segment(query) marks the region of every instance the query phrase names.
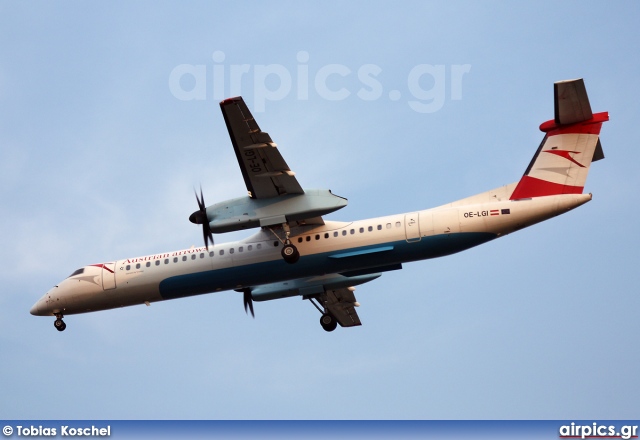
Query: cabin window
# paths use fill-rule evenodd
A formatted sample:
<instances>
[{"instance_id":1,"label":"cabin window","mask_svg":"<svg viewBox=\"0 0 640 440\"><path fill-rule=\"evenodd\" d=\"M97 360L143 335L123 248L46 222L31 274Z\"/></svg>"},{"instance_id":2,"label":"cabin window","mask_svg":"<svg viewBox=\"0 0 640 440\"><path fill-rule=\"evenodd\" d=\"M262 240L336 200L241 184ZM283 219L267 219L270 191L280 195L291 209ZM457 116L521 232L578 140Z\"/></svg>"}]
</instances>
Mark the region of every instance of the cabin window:
<instances>
[{"instance_id":1,"label":"cabin window","mask_svg":"<svg viewBox=\"0 0 640 440\"><path fill-rule=\"evenodd\" d=\"M147 268L151 266L151 263L149 262L147 262L146 265Z\"/></svg>"},{"instance_id":2,"label":"cabin window","mask_svg":"<svg viewBox=\"0 0 640 440\"><path fill-rule=\"evenodd\" d=\"M351 229L350 232L351 235L355 234L355 230L353 229Z\"/></svg>"},{"instance_id":3,"label":"cabin window","mask_svg":"<svg viewBox=\"0 0 640 440\"><path fill-rule=\"evenodd\" d=\"M176 257L174 257L173 262L176 263L178 262L178 258Z\"/></svg>"},{"instance_id":4,"label":"cabin window","mask_svg":"<svg viewBox=\"0 0 640 440\"><path fill-rule=\"evenodd\" d=\"M156 260L155 265L158 266L160 265L160 261L158 260Z\"/></svg>"},{"instance_id":5,"label":"cabin window","mask_svg":"<svg viewBox=\"0 0 640 440\"><path fill-rule=\"evenodd\" d=\"M192 254L191 259L194 260L196 259L196 255L194 254Z\"/></svg>"},{"instance_id":6,"label":"cabin window","mask_svg":"<svg viewBox=\"0 0 640 440\"><path fill-rule=\"evenodd\" d=\"M399 222L396 222L396 227L401 227L401 222L397 221Z\"/></svg>"},{"instance_id":7,"label":"cabin window","mask_svg":"<svg viewBox=\"0 0 640 440\"><path fill-rule=\"evenodd\" d=\"M127 271L129 271L131 267L130 265L127 265L126 268Z\"/></svg>"},{"instance_id":8,"label":"cabin window","mask_svg":"<svg viewBox=\"0 0 640 440\"><path fill-rule=\"evenodd\" d=\"M274 247L278 247L279 246L279 242L278 241L274 241Z\"/></svg>"},{"instance_id":9,"label":"cabin window","mask_svg":"<svg viewBox=\"0 0 640 440\"><path fill-rule=\"evenodd\" d=\"M316 234L315 237L316 240L319 240L320 239L320 235L318 234Z\"/></svg>"},{"instance_id":10,"label":"cabin window","mask_svg":"<svg viewBox=\"0 0 640 440\"><path fill-rule=\"evenodd\" d=\"M342 233L343 236L346 236L347 235L347 231L345 230L343 230Z\"/></svg>"},{"instance_id":11,"label":"cabin window","mask_svg":"<svg viewBox=\"0 0 640 440\"><path fill-rule=\"evenodd\" d=\"M261 243L258 243L257 245L257 249L261 249Z\"/></svg>"},{"instance_id":12,"label":"cabin window","mask_svg":"<svg viewBox=\"0 0 640 440\"><path fill-rule=\"evenodd\" d=\"M169 259L165 259L164 262L164 264L169 264Z\"/></svg>"},{"instance_id":13,"label":"cabin window","mask_svg":"<svg viewBox=\"0 0 640 440\"><path fill-rule=\"evenodd\" d=\"M137 263L136 265L136 269L140 269L140 263Z\"/></svg>"},{"instance_id":14,"label":"cabin window","mask_svg":"<svg viewBox=\"0 0 640 440\"><path fill-rule=\"evenodd\" d=\"M220 256L224 255L224 250L220 250L219 253Z\"/></svg>"},{"instance_id":15,"label":"cabin window","mask_svg":"<svg viewBox=\"0 0 640 440\"><path fill-rule=\"evenodd\" d=\"M364 229L362 226L360 229L359 227L359 232L362 233L364 233Z\"/></svg>"},{"instance_id":16,"label":"cabin window","mask_svg":"<svg viewBox=\"0 0 640 440\"><path fill-rule=\"evenodd\" d=\"M392 226L391 223L387 223L386 226L387 229L391 229Z\"/></svg>"},{"instance_id":17,"label":"cabin window","mask_svg":"<svg viewBox=\"0 0 640 440\"><path fill-rule=\"evenodd\" d=\"M244 248L243 250L243 246L240 246L238 250L239 252L243 252Z\"/></svg>"},{"instance_id":18,"label":"cabin window","mask_svg":"<svg viewBox=\"0 0 640 440\"><path fill-rule=\"evenodd\" d=\"M229 251L230 254L234 254L235 251L234 248L230 248Z\"/></svg>"},{"instance_id":19,"label":"cabin window","mask_svg":"<svg viewBox=\"0 0 640 440\"><path fill-rule=\"evenodd\" d=\"M325 239L328 239L329 237L329 233L325 233L324 236Z\"/></svg>"},{"instance_id":20,"label":"cabin window","mask_svg":"<svg viewBox=\"0 0 640 440\"><path fill-rule=\"evenodd\" d=\"M333 234L334 237L338 237L338 235L339 235L337 231L336 230Z\"/></svg>"},{"instance_id":21,"label":"cabin window","mask_svg":"<svg viewBox=\"0 0 640 440\"><path fill-rule=\"evenodd\" d=\"M382 230L382 225L378 224L380 225L377 225L377 230Z\"/></svg>"},{"instance_id":22,"label":"cabin window","mask_svg":"<svg viewBox=\"0 0 640 440\"><path fill-rule=\"evenodd\" d=\"M213 257L215 253L213 252L215 251L210 251L209 254L210 257Z\"/></svg>"},{"instance_id":23,"label":"cabin window","mask_svg":"<svg viewBox=\"0 0 640 440\"><path fill-rule=\"evenodd\" d=\"M182 259L183 262L186 262L187 260L187 256L183 256Z\"/></svg>"},{"instance_id":24,"label":"cabin window","mask_svg":"<svg viewBox=\"0 0 640 440\"><path fill-rule=\"evenodd\" d=\"M300 237L298 239L298 243L302 243L303 239L304 238Z\"/></svg>"},{"instance_id":25,"label":"cabin window","mask_svg":"<svg viewBox=\"0 0 640 440\"><path fill-rule=\"evenodd\" d=\"M247 248L248 251L252 251L253 249L253 245L248 245Z\"/></svg>"},{"instance_id":26,"label":"cabin window","mask_svg":"<svg viewBox=\"0 0 640 440\"><path fill-rule=\"evenodd\" d=\"M200 256L201 259L205 257L205 254L203 253L201 253Z\"/></svg>"},{"instance_id":27,"label":"cabin window","mask_svg":"<svg viewBox=\"0 0 640 440\"><path fill-rule=\"evenodd\" d=\"M372 232L373 231L373 227L371 226L369 226L368 229L369 232Z\"/></svg>"},{"instance_id":28,"label":"cabin window","mask_svg":"<svg viewBox=\"0 0 640 440\"><path fill-rule=\"evenodd\" d=\"M309 236L308 237L307 235L306 240L308 243L311 239L311 237Z\"/></svg>"}]
</instances>

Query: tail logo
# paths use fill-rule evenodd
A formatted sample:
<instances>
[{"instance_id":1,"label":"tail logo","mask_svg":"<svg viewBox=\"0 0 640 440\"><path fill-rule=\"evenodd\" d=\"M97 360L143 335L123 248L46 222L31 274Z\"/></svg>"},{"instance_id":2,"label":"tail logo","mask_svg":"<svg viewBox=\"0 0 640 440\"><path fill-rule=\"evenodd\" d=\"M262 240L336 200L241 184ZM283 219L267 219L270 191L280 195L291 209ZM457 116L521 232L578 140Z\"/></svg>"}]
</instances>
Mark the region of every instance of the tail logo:
<instances>
[{"instance_id":1,"label":"tail logo","mask_svg":"<svg viewBox=\"0 0 640 440\"><path fill-rule=\"evenodd\" d=\"M543 150L543 152L554 154L558 156L562 157L574 163L580 167L584 168L585 166L576 161L573 157L570 156L570 154L577 154L581 153L577 151L557 150Z\"/></svg>"}]
</instances>

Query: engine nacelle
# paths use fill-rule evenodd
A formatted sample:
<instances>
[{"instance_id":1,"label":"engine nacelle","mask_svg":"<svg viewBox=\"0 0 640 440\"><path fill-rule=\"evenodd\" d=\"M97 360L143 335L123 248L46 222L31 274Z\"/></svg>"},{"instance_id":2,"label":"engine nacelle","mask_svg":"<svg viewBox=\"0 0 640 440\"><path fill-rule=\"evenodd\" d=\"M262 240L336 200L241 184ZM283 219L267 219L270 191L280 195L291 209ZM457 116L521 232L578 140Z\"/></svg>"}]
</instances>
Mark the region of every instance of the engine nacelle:
<instances>
[{"instance_id":1,"label":"engine nacelle","mask_svg":"<svg viewBox=\"0 0 640 440\"><path fill-rule=\"evenodd\" d=\"M210 228L213 233L222 233L258 227L277 225L287 222L300 221L328 214L346 206L348 202L345 198L332 194L330 190L305 190L305 194L290 194L267 199L253 199L248 196L229 200L212 205L206 208Z\"/></svg>"},{"instance_id":2,"label":"engine nacelle","mask_svg":"<svg viewBox=\"0 0 640 440\"><path fill-rule=\"evenodd\" d=\"M346 277L338 274L333 274L320 277L314 277L310 279L297 279L284 282L270 284L258 286L251 290L251 296L254 301L265 301L295 296L311 296L324 293L326 290L337 289L356 286L376 279L382 275L379 273L350 277Z\"/></svg>"}]
</instances>

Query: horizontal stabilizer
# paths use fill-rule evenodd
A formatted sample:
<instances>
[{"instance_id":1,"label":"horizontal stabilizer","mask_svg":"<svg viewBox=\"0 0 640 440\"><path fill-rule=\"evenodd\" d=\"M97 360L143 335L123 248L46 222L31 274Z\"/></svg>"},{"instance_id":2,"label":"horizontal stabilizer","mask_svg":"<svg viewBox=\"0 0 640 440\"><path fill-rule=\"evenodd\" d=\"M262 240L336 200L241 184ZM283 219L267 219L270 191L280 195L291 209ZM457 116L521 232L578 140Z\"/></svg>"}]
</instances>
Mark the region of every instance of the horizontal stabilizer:
<instances>
[{"instance_id":1,"label":"horizontal stabilizer","mask_svg":"<svg viewBox=\"0 0 640 440\"><path fill-rule=\"evenodd\" d=\"M554 85L554 93L555 121L557 125L567 125L585 121L591 119L593 115L583 79L576 79L557 82Z\"/></svg>"}]
</instances>

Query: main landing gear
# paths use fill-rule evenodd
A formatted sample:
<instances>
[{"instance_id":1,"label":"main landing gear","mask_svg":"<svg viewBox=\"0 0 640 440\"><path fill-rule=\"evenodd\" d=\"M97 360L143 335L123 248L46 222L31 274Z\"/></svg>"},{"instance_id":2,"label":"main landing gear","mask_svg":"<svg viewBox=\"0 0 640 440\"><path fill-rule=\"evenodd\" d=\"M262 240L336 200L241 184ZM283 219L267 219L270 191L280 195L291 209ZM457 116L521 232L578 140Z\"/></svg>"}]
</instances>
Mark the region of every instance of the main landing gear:
<instances>
[{"instance_id":1,"label":"main landing gear","mask_svg":"<svg viewBox=\"0 0 640 440\"><path fill-rule=\"evenodd\" d=\"M300 259L300 254L295 245L292 244L290 238L290 228L288 223L283 223L282 228L285 233L285 238L283 241L274 230L270 228L269 229L283 245L281 252L282 257L287 263L292 264L296 263Z\"/></svg>"},{"instance_id":2,"label":"main landing gear","mask_svg":"<svg viewBox=\"0 0 640 440\"><path fill-rule=\"evenodd\" d=\"M64 321L62 320L63 316L62 314L58 313L55 315L57 319L54 322L54 326L57 330L61 332L65 330L66 329L66 325Z\"/></svg>"},{"instance_id":3,"label":"main landing gear","mask_svg":"<svg viewBox=\"0 0 640 440\"><path fill-rule=\"evenodd\" d=\"M320 321L320 323L322 327L325 331L330 332L334 331L337 327L338 324L336 319L330 314L329 313L325 313L321 316Z\"/></svg>"},{"instance_id":4,"label":"main landing gear","mask_svg":"<svg viewBox=\"0 0 640 440\"><path fill-rule=\"evenodd\" d=\"M334 331L337 327L338 323L336 319L328 310L326 306L326 293L324 294L318 295L311 297L306 297L322 315L320 319L320 323L322 327L325 331L330 332ZM315 302L322 303L323 307L321 307Z\"/></svg>"},{"instance_id":5,"label":"main landing gear","mask_svg":"<svg viewBox=\"0 0 640 440\"><path fill-rule=\"evenodd\" d=\"M288 263L293 264L299 260L300 256L299 252L295 246L291 244L290 240L285 240L284 246L281 251L282 258Z\"/></svg>"}]
</instances>

